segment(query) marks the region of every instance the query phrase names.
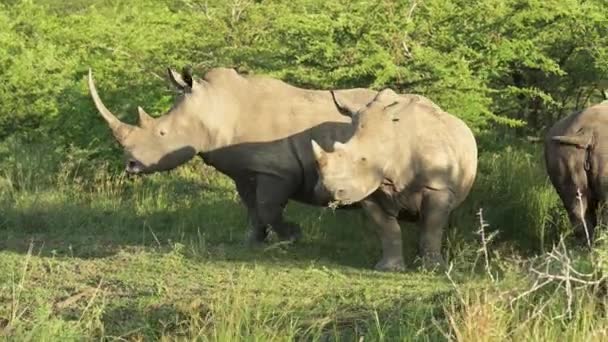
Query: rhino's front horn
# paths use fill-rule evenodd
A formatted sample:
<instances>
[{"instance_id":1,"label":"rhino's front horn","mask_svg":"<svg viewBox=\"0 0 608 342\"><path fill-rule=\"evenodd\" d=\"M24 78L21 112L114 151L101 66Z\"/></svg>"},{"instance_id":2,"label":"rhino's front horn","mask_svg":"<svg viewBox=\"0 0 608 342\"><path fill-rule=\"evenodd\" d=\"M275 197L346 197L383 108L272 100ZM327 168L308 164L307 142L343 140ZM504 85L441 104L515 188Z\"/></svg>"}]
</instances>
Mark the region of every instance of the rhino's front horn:
<instances>
[{"instance_id":1,"label":"rhino's front horn","mask_svg":"<svg viewBox=\"0 0 608 342\"><path fill-rule=\"evenodd\" d=\"M122 143L126 137L134 128L133 126L126 124L122 122L113 114L106 107L101 100L99 96L93 80L92 74L92 70L89 68L88 82L89 90L94 102L96 107L102 116L107 122L112 130L113 134L118 141Z\"/></svg>"},{"instance_id":2,"label":"rhino's front horn","mask_svg":"<svg viewBox=\"0 0 608 342\"><path fill-rule=\"evenodd\" d=\"M154 118L147 113L142 107L138 106L139 121L139 125L143 128L149 126L154 120Z\"/></svg>"}]
</instances>

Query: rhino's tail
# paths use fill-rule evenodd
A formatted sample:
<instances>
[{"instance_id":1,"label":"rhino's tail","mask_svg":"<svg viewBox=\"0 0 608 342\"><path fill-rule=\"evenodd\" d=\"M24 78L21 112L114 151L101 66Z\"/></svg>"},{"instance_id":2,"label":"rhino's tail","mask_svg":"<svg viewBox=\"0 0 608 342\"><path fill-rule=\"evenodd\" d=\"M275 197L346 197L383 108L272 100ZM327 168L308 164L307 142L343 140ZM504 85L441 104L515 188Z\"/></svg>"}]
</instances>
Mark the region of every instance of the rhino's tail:
<instances>
[{"instance_id":1,"label":"rhino's tail","mask_svg":"<svg viewBox=\"0 0 608 342\"><path fill-rule=\"evenodd\" d=\"M593 136L591 134L579 133L581 134L571 135L555 136L551 137L551 140L555 141L561 144L572 145L576 146L576 147L585 149L591 145Z\"/></svg>"}]
</instances>

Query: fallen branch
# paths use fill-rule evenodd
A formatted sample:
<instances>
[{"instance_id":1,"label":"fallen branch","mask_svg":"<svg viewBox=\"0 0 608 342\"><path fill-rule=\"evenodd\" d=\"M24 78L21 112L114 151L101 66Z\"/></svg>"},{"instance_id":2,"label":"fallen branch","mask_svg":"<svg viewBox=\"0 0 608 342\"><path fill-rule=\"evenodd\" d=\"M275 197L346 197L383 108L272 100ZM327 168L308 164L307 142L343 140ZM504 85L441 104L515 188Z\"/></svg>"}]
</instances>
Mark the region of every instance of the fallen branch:
<instances>
[{"instance_id":1,"label":"fallen branch","mask_svg":"<svg viewBox=\"0 0 608 342\"><path fill-rule=\"evenodd\" d=\"M61 310L63 309L71 306L77 302L81 299L90 295L91 295L97 291L97 288L88 288L67 298L61 301L56 303L54 307L55 307L56 310Z\"/></svg>"}]
</instances>

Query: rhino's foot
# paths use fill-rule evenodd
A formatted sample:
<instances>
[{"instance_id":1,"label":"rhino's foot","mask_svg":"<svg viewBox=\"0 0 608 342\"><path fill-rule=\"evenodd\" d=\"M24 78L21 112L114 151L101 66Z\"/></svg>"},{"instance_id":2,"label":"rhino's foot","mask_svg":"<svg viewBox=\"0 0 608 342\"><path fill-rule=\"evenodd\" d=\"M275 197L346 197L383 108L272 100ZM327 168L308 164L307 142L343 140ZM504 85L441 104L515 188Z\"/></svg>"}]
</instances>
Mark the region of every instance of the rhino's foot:
<instances>
[{"instance_id":1,"label":"rhino's foot","mask_svg":"<svg viewBox=\"0 0 608 342\"><path fill-rule=\"evenodd\" d=\"M424 270L433 272L438 271L443 271L446 267L445 261L443 259L440 254L428 254L424 256L423 256L421 260L422 262L422 267Z\"/></svg>"},{"instance_id":2,"label":"rhino's foot","mask_svg":"<svg viewBox=\"0 0 608 342\"><path fill-rule=\"evenodd\" d=\"M389 272L400 272L405 270L405 265L403 259L404 258L395 257L393 258L384 258L377 263L374 268L378 271Z\"/></svg>"},{"instance_id":3,"label":"rhino's foot","mask_svg":"<svg viewBox=\"0 0 608 342\"><path fill-rule=\"evenodd\" d=\"M249 229L246 236L245 243L248 247L253 248L259 248L265 246L265 245L267 241L268 234L266 230L256 229Z\"/></svg>"},{"instance_id":4,"label":"rhino's foot","mask_svg":"<svg viewBox=\"0 0 608 342\"><path fill-rule=\"evenodd\" d=\"M587 233L584 229L580 229L574 230L574 240L577 245L583 248L590 248L593 244L593 235L588 232L587 230Z\"/></svg>"},{"instance_id":5,"label":"rhino's foot","mask_svg":"<svg viewBox=\"0 0 608 342\"><path fill-rule=\"evenodd\" d=\"M300 240L302 236L302 232L301 228L297 224L291 223L285 223L277 232L278 239L282 241L292 242L296 242Z\"/></svg>"}]
</instances>

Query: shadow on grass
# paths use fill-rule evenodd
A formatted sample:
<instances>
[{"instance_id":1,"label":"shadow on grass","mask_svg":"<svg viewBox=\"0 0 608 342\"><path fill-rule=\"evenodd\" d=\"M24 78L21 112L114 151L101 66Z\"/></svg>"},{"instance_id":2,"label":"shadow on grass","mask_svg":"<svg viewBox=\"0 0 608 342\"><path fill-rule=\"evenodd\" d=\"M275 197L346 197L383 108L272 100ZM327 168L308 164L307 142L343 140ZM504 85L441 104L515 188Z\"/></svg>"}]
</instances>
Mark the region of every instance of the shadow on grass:
<instances>
[{"instance_id":1,"label":"shadow on grass","mask_svg":"<svg viewBox=\"0 0 608 342\"><path fill-rule=\"evenodd\" d=\"M209 188L196 181L175 177L162 180L162 184L145 184L133 190L126 184L121 195L101 196L66 187L63 194L52 188L38 192L15 194L12 199L0 200L0 235L0 250L26 254L32 244L34 254L42 256L71 257L84 259L109 257L122 250L143 250L164 252L183 248L184 255L197 259L246 262L287 263L316 261L360 268L371 268L380 256L380 245L378 239L361 210L335 210L306 206L293 201L287 207L286 216L303 227L304 237L302 241L290 246L270 243L264 248L249 249L244 243L246 232L246 211L230 188ZM412 227L406 227L403 234L407 237Z\"/></svg>"},{"instance_id":2,"label":"shadow on grass","mask_svg":"<svg viewBox=\"0 0 608 342\"><path fill-rule=\"evenodd\" d=\"M324 297L318 302L312 302L306 298L290 298L292 302L298 303L297 307L283 307L263 302L270 299L265 297L258 300L228 291L221 300L213 299L207 301L203 298L184 298L180 301L171 303L159 302L145 304L134 301L106 307L101 318L107 335L127 339L159 339L163 337L191 338L205 336L209 337L239 339L253 336L264 339L274 339L288 337L298 340L356 340L362 335L374 340L381 336L401 339L406 338L441 337L439 329L434 329L437 322L443 322L445 317L442 308L447 298L454 294L448 288L423 294L415 290L382 296L383 300L380 304L370 304L380 298L358 298L357 289L344 297L337 295Z\"/></svg>"}]
</instances>

